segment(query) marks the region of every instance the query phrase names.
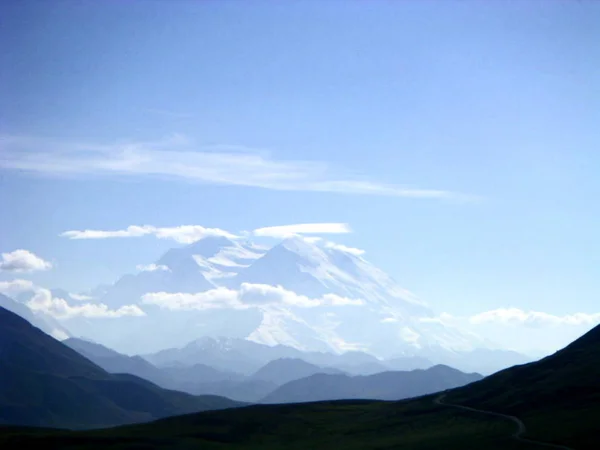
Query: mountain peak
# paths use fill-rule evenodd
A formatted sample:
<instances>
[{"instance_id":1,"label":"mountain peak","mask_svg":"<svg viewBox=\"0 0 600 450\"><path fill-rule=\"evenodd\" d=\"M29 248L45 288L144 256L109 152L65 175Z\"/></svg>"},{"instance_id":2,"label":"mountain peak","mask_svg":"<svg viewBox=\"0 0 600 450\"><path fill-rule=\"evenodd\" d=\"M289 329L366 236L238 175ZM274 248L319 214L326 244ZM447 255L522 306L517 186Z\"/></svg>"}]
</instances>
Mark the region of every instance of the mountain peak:
<instances>
[{"instance_id":1,"label":"mountain peak","mask_svg":"<svg viewBox=\"0 0 600 450\"><path fill-rule=\"evenodd\" d=\"M228 237L222 236L209 236L183 247L192 254L198 254L204 257L209 257L213 256L217 253L224 247L235 246L236 242Z\"/></svg>"}]
</instances>

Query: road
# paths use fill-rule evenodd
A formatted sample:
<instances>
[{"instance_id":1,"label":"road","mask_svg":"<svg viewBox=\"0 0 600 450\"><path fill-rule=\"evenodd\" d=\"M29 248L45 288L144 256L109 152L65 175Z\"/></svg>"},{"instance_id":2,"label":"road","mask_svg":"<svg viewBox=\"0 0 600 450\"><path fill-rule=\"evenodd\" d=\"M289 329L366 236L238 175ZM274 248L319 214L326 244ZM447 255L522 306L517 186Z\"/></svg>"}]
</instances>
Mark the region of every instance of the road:
<instances>
[{"instance_id":1,"label":"road","mask_svg":"<svg viewBox=\"0 0 600 450\"><path fill-rule=\"evenodd\" d=\"M512 434L512 438L518 441L549 448L565 450L574 450L573 448L562 445L543 442L538 441L522 437L526 432L526 425L517 417L494 412L491 411L481 410L465 406L443 402L447 394L442 394L434 399L434 403L439 404L437 405L452 407L477 413L496 416L510 421L517 425L517 430Z\"/></svg>"}]
</instances>

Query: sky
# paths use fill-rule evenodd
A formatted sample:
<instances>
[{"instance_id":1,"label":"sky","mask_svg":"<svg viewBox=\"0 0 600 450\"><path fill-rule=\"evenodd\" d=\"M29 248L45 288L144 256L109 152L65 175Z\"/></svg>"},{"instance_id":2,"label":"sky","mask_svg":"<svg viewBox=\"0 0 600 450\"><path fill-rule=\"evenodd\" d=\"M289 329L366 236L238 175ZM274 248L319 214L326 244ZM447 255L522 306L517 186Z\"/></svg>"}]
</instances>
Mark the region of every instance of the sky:
<instances>
[{"instance_id":1,"label":"sky","mask_svg":"<svg viewBox=\"0 0 600 450\"><path fill-rule=\"evenodd\" d=\"M22 277L44 286L79 292L116 280L141 264L150 264L179 242L150 233L135 238L71 239L66 231L124 230L133 225L162 229L193 225L237 234L265 227L312 223L340 224L344 231L328 234L339 244L364 250L364 256L438 311L456 317L480 317L487 312L488 324L511 320L522 325L536 313L558 318L566 329L567 317L584 313L588 326L600 312L600 209L597 198L600 194L600 81L600 3L589 1L378 1L216 2L126 0L28 1L0 3L0 267L0 282Z\"/></svg>"}]
</instances>

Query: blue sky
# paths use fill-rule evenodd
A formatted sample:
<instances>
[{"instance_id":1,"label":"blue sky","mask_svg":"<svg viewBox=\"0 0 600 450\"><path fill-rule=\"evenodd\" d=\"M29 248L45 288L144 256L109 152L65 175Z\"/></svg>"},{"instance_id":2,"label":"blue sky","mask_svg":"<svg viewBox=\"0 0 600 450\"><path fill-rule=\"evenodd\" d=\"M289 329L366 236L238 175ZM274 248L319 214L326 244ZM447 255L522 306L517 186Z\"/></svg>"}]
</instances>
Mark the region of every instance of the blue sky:
<instances>
[{"instance_id":1,"label":"blue sky","mask_svg":"<svg viewBox=\"0 0 600 450\"><path fill-rule=\"evenodd\" d=\"M153 261L175 242L156 238L72 240L59 235L68 230L120 230L132 225L216 227L233 232L277 225L327 222L348 223L353 232L336 236L334 241L366 250L365 256L438 310L461 316L512 307L558 315L598 312L600 294L599 259L600 132L600 4L588 1L452 2L224 2L110 1L2 2L0 12L0 252L26 249L53 263L53 269L28 275L35 283L77 291L115 280L121 275ZM14 277L5 271L0 281Z\"/></svg>"}]
</instances>

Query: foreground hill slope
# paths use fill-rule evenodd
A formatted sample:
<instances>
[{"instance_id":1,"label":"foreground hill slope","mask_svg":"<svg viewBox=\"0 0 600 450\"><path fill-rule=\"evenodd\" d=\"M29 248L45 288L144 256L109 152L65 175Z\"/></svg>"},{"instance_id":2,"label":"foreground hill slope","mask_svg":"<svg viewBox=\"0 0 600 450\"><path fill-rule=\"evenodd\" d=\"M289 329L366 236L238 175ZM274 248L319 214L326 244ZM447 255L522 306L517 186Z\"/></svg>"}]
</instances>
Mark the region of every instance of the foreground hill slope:
<instances>
[{"instance_id":1,"label":"foreground hill slope","mask_svg":"<svg viewBox=\"0 0 600 450\"><path fill-rule=\"evenodd\" d=\"M446 366L438 365L425 370L403 371L389 371L367 376L348 376L344 374L317 374L304 378L292 381L280 387L263 399L263 403L291 403L317 401L351 399L396 400L424 395L464 385L482 379L480 374L467 374Z\"/></svg>"},{"instance_id":2,"label":"foreground hill slope","mask_svg":"<svg viewBox=\"0 0 600 450\"><path fill-rule=\"evenodd\" d=\"M103 427L151 420L172 415L219 408L233 407L240 404L224 398L212 396L200 397L163 389L147 381L131 375L111 375L78 353L34 327L25 320L4 308L0 308L0 423L34 426L81 428Z\"/></svg>"},{"instance_id":3,"label":"foreground hill slope","mask_svg":"<svg viewBox=\"0 0 600 450\"><path fill-rule=\"evenodd\" d=\"M320 449L343 448L347 450L380 449L443 450L523 450L544 448L538 444L514 439L515 423L499 417L437 404L440 393L400 402L347 401L278 405L260 405L222 411L212 411L164 419L153 423L84 432L72 432L7 428L0 431L0 446L33 444L48 449L69 448L108 449L194 449ZM445 393L447 402L467 404L486 410L522 413L519 417L526 427L525 438L555 444L578 450L598 450L600 439L597 432L600 416L598 358L600 326L557 354L535 363L515 367L481 381Z\"/></svg>"},{"instance_id":4,"label":"foreground hill slope","mask_svg":"<svg viewBox=\"0 0 600 450\"><path fill-rule=\"evenodd\" d=\"M594 442L600 449L600 436L597 431L600 423L600 326L597 326L577 340L558 352L539 361L506 369L472 385L449 393L445 401L486 410L490 410L519 417L525 422L532 433L544 434L554 442L568 442L572 435L585 442Z\"/></svg>"}]
</instances>

